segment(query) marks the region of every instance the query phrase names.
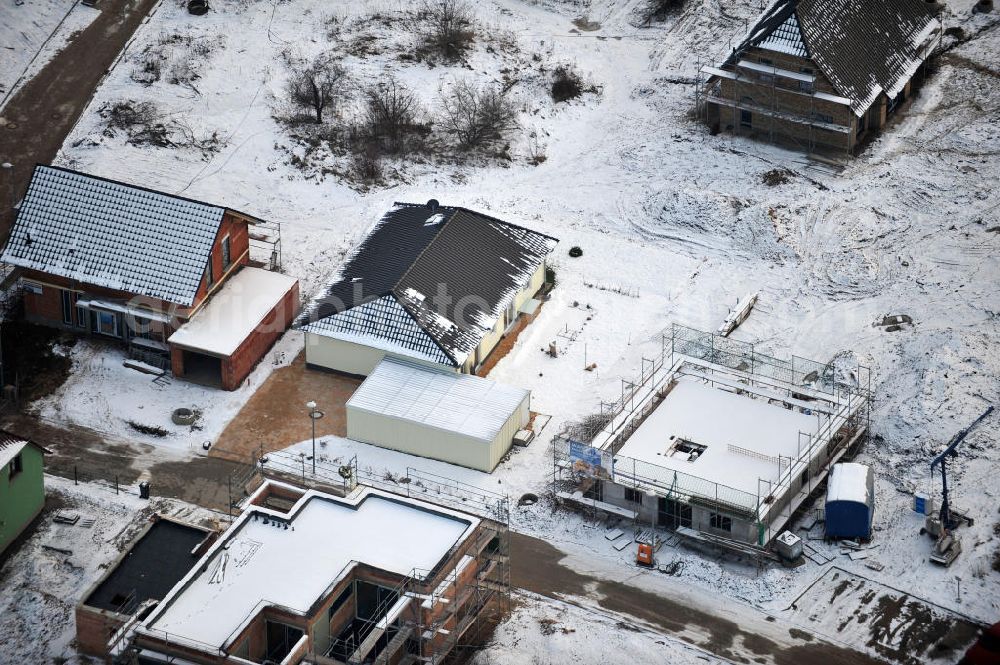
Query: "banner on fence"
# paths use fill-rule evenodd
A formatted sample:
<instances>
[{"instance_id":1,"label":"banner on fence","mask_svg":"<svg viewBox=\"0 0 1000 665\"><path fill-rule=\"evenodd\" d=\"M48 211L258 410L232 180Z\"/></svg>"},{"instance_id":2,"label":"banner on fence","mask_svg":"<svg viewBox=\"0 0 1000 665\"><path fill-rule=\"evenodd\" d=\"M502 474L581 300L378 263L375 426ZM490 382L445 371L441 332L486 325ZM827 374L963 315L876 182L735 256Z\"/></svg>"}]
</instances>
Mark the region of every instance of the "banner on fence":
<instances>
[{"instance_id":1,"label":"banner on fence","mask_svg":"<svg viewBox=\"0 0 1000 665\"><path fill-rule=\"evenodd\" d=\"M571 440L567 440L569 457L573 471L591 477L605 479L610 479L612 471L612 456L610 452L595 448L587 444Z\"/></svg>"}]
</instances>

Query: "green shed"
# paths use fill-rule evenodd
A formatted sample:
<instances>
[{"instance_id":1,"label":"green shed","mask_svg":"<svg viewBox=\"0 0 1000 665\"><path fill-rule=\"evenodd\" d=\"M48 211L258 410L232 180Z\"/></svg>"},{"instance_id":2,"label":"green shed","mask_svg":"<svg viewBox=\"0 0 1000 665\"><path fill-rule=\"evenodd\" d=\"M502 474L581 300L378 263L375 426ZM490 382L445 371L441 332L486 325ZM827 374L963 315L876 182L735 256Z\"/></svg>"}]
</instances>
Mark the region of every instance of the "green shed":
<instances>
[{"instance_id":1,"label":"green shed","mask_svg":"<svg viewBox=\"0 0 1000 665\"><path fill-rule=\"evenodd\" d=\"M48 450L22 437L0 430L0 554L4 551L36 517L42 510L45 499L43 472L43 456Z\"/></svg>"}]
</instances>

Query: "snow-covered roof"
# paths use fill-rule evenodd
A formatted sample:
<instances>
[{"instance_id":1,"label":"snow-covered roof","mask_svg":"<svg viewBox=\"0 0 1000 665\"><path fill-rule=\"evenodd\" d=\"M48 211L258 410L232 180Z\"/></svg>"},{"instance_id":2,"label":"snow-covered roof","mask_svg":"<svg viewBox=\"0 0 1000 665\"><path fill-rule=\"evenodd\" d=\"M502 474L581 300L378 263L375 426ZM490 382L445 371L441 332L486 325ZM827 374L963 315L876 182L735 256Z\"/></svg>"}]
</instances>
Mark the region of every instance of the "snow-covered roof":
<instances>
[{"instance_id":1,"label":"snow-covered roof","mask_svg":"<svg viewBox=\"0 0 1000 665\"><path fill-rule=\"evenodd\" d=\"M797 17L791 13L781 24L756 45L761 48L805 58L809 58L809 52L803 40Z\"/></svg>"},{"instance_id":2,"label":"snow-covered roof","mask_svg":"<svg viewBox=\"0 0 1000 665\"><path fill-rule=\"evenodd\" d=\"M872 473L870 467L857 463L837 463L832 468L828 480L826 502L844 501L870 504L871 500L870 492L872 479Z\"/></svg>"},{"instance_id":3,"label":"snow-covered roof","mask_svg":"<svg viewBox=\"0 0 1000 665\"><path fill-rule=\"evenodd\" d=\"M387 358L382 360L347 402L347 409L358 409L471 437L491 443L529 395L529 391L497 383L477 376L436 369L407 362Z\"/></svg>"},{"instance_id":4,"label":"snow-covered roof","mask_svg":"<svg viewBox=\"0 0 1000 665\"><path fill-rule=\"evenodd\" d=\"M226 209L57 167L37 165L0 260L13 265L28 268L94 285L160 299L184 306L193 304L208 258Z\"/></svg>"},{"instance_id":5,"label":"snow-covered roof","mask_svg":"<svg viewBox=\"0 0 1000 665\"><path fill-rule=\"evenodd\" d=\"M797 456L799 449L799 433L816 433L827 416L817 412L811 415L709 385L697 379L681 378L665 398L626 441L617 457L631 458L694 476L752 494L758 493L758 479L776 481L779 476L779 456L786 458ZM706 447L695 459L673 449L678 439ZM627 462L622 470L628 473Z\"/></svg>"},{"instance_id":6,"label":"snow-covered roof","mask_svg":"<svg viewBox=\"0 0 1000 665\"><path fill-rule=\"evenodd\" d=\"M762 15L727 61L735 62L746 48L751 46L811 59L829 80L839 95L851 99L853 112L860 117L884 90L889 97L895 97L929 55L928 47L942 28L931 5L921 0L777 0Z\"/></svg>"},{"instance_id":7,"label":"snow-covered roof","mask_svg":"<svg viewBox=\"0 0 1000 665\"><path fill-rule=\"evenodd\" d=\"M49 451L29 440L19 436L0 430L0 468L4 467L29 445L34 446L44 453L48 453Z\"/></svg>"},{"instance_id":8,"label":"snow-covered roof","mask_svg":"<svg viewBox=\"0 0 1000 665\"><path fill-rule=\"evenodd\" d=\"M509 303L528 281L557 243L557 239L460 207L397 203L382 217L341 271L337 280L324 292L302 317L297 325L317 334L350 332L383 337L392 343L435 356L418 334L414 343L413 324L420 328L446 358L442 364L461 366L496 322ZM362 306L355 316L325 327L312 324ZM364 307L376 299L391 297L395 303L384 300L379 307ZM414 323L402 322L400 308Z\"/></svg>"},{"instance_id":9,"label":"snow-covered roof","mask_svg":"<svg viewBox=\"0 0 1000 665\"><path fill-rule=\"evenodd\" d=\"M395 354L446 365L451 364L451 360L429 334L401 304L393 293L327 317L308 323L301 327L303 331L381 349Z\"/></svg>"},{"instance_id":10,"label":"snow-covered roof","mask_svg":"<svg viewBox=\"0 0 1000 665\"><path fill-rule=\"evenodd\" d=\"M344 499L309 490L287 514L256 506L245 512L162 602L144 624L156 635L165 632L175 639L189 640L214 648L223 648L265 605L277 605L302 615L329 589L359 563L403 577L432 570L479 522L474 517L368 488L364 488Z\"/></svg>"},{"instance_id":11,"label":"snow-covered roof","mask_svg":"<svg viewBox=\"0 0 1000 665\"><path fill-rule=\"evenodd\" d=\"M231 356L243 341L259 326L264 319L296 285L297 279L285 275L253 267L244 267L225 282L221 289L204 304L191 319L172 334L168 342L188 349L223 357Z\"/></svg>"}]
</instances>

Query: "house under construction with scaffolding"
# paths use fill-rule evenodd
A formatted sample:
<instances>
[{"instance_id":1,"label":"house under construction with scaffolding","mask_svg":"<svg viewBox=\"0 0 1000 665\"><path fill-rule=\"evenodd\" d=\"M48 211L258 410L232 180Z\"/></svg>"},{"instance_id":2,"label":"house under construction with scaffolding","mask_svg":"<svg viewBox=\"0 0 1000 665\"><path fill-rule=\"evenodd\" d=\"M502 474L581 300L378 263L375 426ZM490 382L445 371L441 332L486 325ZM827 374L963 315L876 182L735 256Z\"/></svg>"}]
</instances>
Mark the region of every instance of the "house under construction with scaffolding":
<instances>
[{"instance_id":1,"label":"house under construction with scaffolding","mask_svg":"<svg viewBox=\"0 0 1000 665\"><path fill-rule=\"evenodd\" d=\"M557 439L554 448L556 498L578 507L635 521L636 526L663 527L694 539L762 548L783 530L791 517L822 485L832 465L851 452L868 430L871 398L869 369L856 365L842 377L843 368L798 358L780 359L759 353L750 344L676 325L664 334L661 358L647 361L639 381L624 383L622 398L612 405L602 406L604 427L586 443L567 436Z\"/></svg>"},{"instance_id":2,"label":"house under construction with scaffolding","mask_svg":"<svg viewBox=\"0 0 1000 665\"><path fill-rule=\"evenodd\" d=\"M267 479L250 497L245 510L162 600L144 608L110 640L112 660L143 665L153 663L266 663L327 665L437 663L465 641L489 611L509 601L509 574L506 567L507 518L500 520L361 485L342 496Z\"/></svg>"},{"instance_id":3,"label":"house under construction with scaffolding","mask_svg":"<svg viewBox=\"0 0 1000 665\"><path fill-rule=\"evenodd\" d=\"M811 152L852 152L868 135L884 126L890 116L911 94L912 82L941 42L942 28L934 5L923 0L776 0L720 65L703 67L698 89L698 110L712 128L788 145Z\"/></svg>"}]
</instances>

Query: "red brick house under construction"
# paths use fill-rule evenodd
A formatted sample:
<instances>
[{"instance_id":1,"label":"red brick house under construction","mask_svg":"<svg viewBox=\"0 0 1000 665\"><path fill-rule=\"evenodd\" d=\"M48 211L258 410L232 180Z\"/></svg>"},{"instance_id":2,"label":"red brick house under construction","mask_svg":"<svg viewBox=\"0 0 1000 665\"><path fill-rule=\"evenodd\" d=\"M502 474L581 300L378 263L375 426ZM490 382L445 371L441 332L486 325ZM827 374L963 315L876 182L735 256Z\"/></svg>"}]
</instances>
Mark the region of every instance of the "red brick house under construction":
<instances>
[{"instance_id":1,"label":"red brick house under construction","mask_svg":"<svg viewBox=\"0 0 1000 665\"><path fill-rule=\"evenodd\" d=\"M20 269L27 320L100 338L120 340L134 357L173 371L174 375L232 390L237 388L297 314L299 299L296 279L250 266L250 227L261 221L241 212L56 167L37 165L0 261Z\"/></svg>"}]
</instances>

